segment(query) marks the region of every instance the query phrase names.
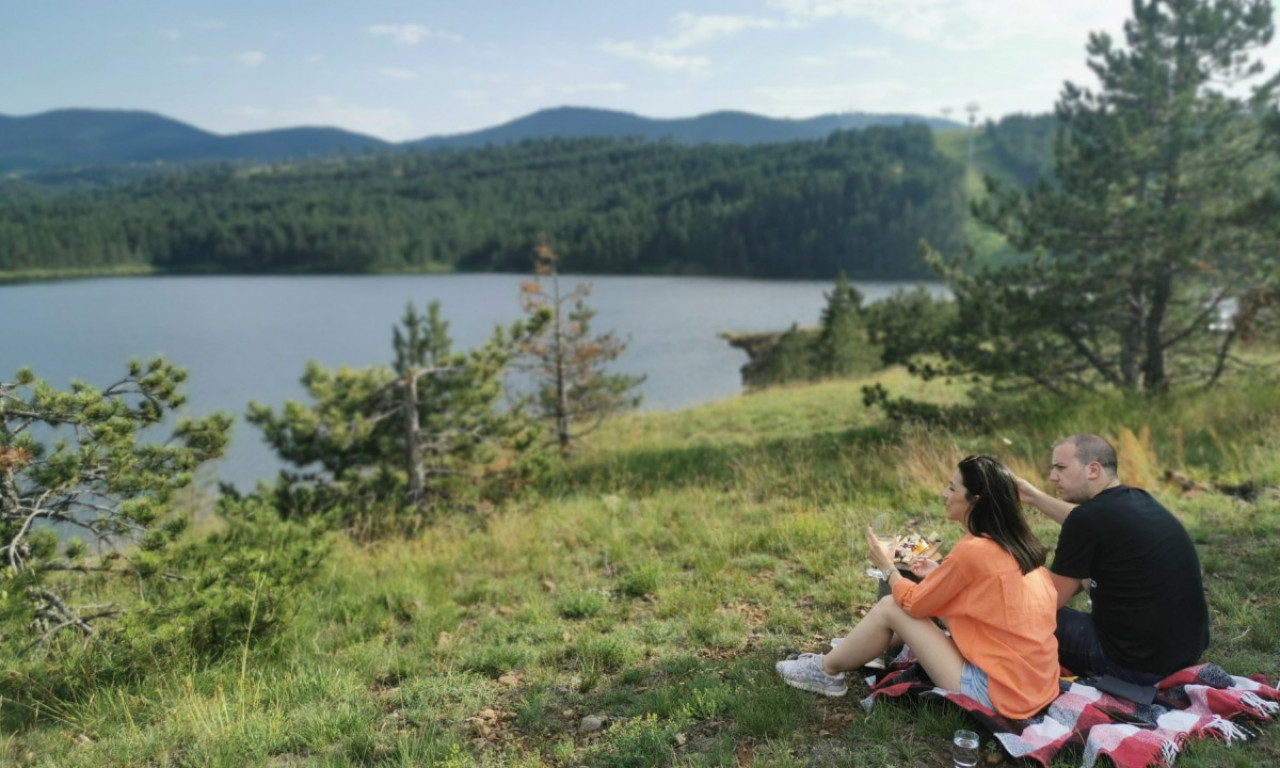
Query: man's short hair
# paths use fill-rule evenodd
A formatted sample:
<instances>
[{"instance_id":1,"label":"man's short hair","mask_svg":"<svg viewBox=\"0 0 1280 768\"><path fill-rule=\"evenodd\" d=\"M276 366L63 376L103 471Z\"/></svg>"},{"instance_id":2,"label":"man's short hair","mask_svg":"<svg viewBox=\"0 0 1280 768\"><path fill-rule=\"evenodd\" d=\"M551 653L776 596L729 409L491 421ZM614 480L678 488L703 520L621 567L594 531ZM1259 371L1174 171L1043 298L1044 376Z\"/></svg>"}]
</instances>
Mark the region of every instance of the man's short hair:
<instances>
[{"instance_id":1,"label":"man's short hair","mask_svg":"<svg viewBox=\"0 0 1280 768\"><path fill-rule=\"evenodd\" d=\"M1076 459L1084 466L1096 461L1108 475L1113 478L1117 475L1118 459L1114 447L1106 440L1096 435L1088 434L1080 434L1063 439L1058 444L1071 444L1075 447Z\"/></svg>"}]
</instances>

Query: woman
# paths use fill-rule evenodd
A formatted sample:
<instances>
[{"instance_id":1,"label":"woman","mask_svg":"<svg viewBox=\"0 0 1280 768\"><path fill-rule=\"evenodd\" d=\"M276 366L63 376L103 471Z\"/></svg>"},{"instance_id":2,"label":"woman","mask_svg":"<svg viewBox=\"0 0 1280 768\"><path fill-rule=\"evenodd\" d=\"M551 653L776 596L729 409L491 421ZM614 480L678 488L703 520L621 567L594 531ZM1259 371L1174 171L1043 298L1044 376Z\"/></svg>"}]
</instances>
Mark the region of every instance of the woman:
<instances>
[{"instance_id":1,"label":"woman","mask_svg":"<svg viewBox=\"0 0 1280 768\"><path fill-rule=\"evenodd\" d=\"M960 462L943 494L947 518L961 524L967 531L940 565L919 557L911 565L912 572L923 579L918 584L904 578L893 565L891 554L869 528L866 537L873 563L887 574L892 589L828 655L804 654L797 660L778 662L777 669L789 685L835 697L847 692L843 672L858 668L882 655L895 642L906 642L936 686L961 693L1006 717L1025 720L1058 696L1057 644L1055 638L1056 592L1044 564L1048 550L1034 537L1021 511L1016 480L1010 471L990 456L970 456ZM929 618L944 618L950 630L950 637Z\"/></svg>"}]
</instances>

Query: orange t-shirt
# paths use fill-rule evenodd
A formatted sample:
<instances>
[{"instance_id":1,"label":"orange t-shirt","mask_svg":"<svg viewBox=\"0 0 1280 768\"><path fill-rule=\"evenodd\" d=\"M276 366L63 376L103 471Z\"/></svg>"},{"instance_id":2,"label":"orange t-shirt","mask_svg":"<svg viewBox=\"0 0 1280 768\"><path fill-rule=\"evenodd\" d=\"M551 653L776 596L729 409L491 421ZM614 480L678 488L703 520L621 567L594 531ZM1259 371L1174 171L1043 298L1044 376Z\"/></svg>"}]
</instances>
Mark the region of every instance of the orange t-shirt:
<instances>
[{"instance_id":1,"label":"orange t-shirt","mask_svg":"<svg viewBox=\"0 0 1280 768\"><path fill-rule=\"evenodd\" d=\"M1048 571L1042 566L1023 576L1015 559L992 540L967 534L959 540L939 567L917 584L901 578L893 587L894 598L911 617L936 617L944 618L962 657L988 674L990 698L999 714L1016 719L1028 718L1058 697L1059 667L1055 635L1057 595Z\"/></svg>"}]
</instances>

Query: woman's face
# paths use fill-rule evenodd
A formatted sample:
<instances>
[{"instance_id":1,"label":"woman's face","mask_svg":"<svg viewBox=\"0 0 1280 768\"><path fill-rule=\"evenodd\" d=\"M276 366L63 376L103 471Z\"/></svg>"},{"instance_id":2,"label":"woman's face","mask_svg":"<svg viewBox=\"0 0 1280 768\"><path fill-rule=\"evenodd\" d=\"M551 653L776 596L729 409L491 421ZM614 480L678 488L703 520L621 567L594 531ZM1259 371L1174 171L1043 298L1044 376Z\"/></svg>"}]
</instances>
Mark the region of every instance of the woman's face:
<instances>
[{"instance_id":1,"label":"woman's face","mask_svg":"<svg viewBox=\"0 0 1280 768\"><path fill-rule=\"evenodd\" d=\"M953 472L948 484L943 493L946 518L967 527L967 519L973 505L966 497L966 492L959 469L957 468Z\"/></svg>"}]
</instances>

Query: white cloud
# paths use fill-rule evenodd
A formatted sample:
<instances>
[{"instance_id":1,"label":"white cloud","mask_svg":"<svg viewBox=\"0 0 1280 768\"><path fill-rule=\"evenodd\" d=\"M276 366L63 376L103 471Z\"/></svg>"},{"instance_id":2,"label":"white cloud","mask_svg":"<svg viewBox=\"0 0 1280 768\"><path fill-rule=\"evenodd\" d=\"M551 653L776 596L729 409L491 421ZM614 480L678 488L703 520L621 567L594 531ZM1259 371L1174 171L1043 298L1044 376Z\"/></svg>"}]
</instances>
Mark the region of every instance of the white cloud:
<instances>
[{"instance_id":1,"label":"white cloud","mask_svg":"<svg viewBox=\"0 0 1280 768\"><path fill-rule=\"evenodd\" d=\"M1081 49L1089 31L1101 30L1117 33L1131 9L1129 3L1110 0L952 0L769 0L769 5L780 10L795 20L811 22L836 18L863 19L885 30L906 38L926 42L946 49L960 51L985 49L994 43L1018 41L1029 45L1039 41L1079 40Z\"/></svg>"},{"instance_id":2,"label":"white cloud","mask_svg":"<svg viewBox=\"0 0 1280 768\"><path fill-rule=\"evenodd\" d=\"M223 29L226 25L222 21L200 20L186 22L176 27L166 27L156 28L155 32L168 40L177 41L199 36L198 33L215 31ZM190 34L193 30L196 34Z\"/></svg>"},{"instance_id":3,"label":"white cloud","mask_svg":"<svg viewBox=\"0 0 1280 768\"><path fill-rule=\"evenodd\" d=\"M734 36L746 30L755 29L772 29L797 26L797 22L749 16L713 15L697 15L689 13L679 13L671 20L675 30L675 35L655 42L655 47L667 50L683 50L722 38Z\"/></svg>"},{"instance_id":4,"label":"white cloud","mask_svg":"<svg viewBox=\"0 0 1280 768\"><path fill-rule=\"evenodd\" d=\"M417 79L417 74L409 70L389 67L384 67L379 70L379 74L387 78L404 80Z\"/></svg>"},{"instance_id":5,"label":"white cloud","mask_svg":"<svg viewBox=\"0 0 1280 768\"><path fill-rule=\"evenodd\" d=\"M267 57L262 51L247 51L238 54L233 57L236 62L245 67L250 68L255 68L264 63Z\"/></svg>"},{"instance_id":6,"label":"white cloud","mask_svg":"<svg viewBox=\"0 0 1280 768\"><path fill-rule=\"evenodd\" d=\"M694 74L705 72L709 67L709 58L697 56L687 56L668 51L653 48L643 49L634 42L617 42L606 40L599 43L599 50L623 59L640 62L652 69L665 72L686 72Z\"/></svg>"},{"instance_id":7,"label":"white cloud","mask_svg":"<svg viewBox=\"0 0 1280 768\"><path fill-rule=\"evenodd\" d=\"M850 62L863 61L886 61L893 58L892 52L886 48L858 48L848 47L829 52L804 55L798 58L797 62L803 66L821 68L845 66Z\"/></svg>"},{"instance_id":8,"label":"white cloud","mask_svg":"<svg viewBox=\"0 0 1280 768\"><path fill-rule=\"evenodd\" d=\"M378 37L389 37L397 43L407 45L415 45L428 38L436 38L448 40L455 42L463 42L461 37L451 33L432 29L423 25L410 23L412 24L382 24L370 26L367 32Z\"/></svg>"},{"instance_id":9,"label":"white cloud","mask_svg":"<svg viewBox=\"0 0 1280 768\"><path fill-rule=\"evenodd\" d=\"M640 62L652 69L668 72L704 73L710 68L710 61L707 57L684 54L687 50L724 38L733 37L747 30L789 28L801 26L802 22L794 19L783 20L752 16L718 15L700 15L683 12L670 18L671 34L654 40L646 47L631 41L602 41L598 46L601 51L625 59Z\"/></svg>"}]
</instances>

